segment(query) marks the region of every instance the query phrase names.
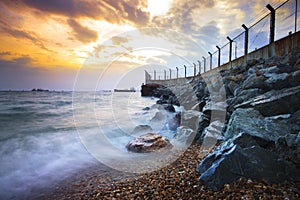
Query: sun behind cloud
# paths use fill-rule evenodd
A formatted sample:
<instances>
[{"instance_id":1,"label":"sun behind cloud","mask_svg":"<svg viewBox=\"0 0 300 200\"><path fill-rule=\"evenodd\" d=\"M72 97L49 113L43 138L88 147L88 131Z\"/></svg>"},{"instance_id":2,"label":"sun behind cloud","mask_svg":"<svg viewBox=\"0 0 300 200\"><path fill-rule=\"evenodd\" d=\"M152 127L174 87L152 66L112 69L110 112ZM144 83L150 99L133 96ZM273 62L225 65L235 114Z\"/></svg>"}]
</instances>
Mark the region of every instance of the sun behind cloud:
<instances>
[{"instance_id":1,"label":"sun behind cloud","mask_svg":"<svg viewBox=\"0 0 300 200\"><path fill-rule=\"evenodd\" d=\"M215 50L215 45L221 45L226 39L227 34L241 30L241 23L246 23L257 15L261 16L261 11L266 12L265 4L277 5L284 0L261 1L257 0L252 1L206 0L85 0L53 0L49 1L29 0L0 0L0 7L0 85L0 89L27 89L33 87L37 81L43 86L55 89L58 85L51 85L55 82L69 82L69 84L60 87L71 90L74 79L70 74L76 74L86 60L96 52L109 60L120 54L124 50L133 51L135 38L118 38L119 35L128 31L137 30L149 27L156 28L158 30L142 33L153 37L166 39L171 43L177 43L177 48L181 50L181 54L196 60L202 57L201 53L188 42L180 38L175 34L166 35L162 29L172 30L194 41L207 51ZM164 53L152 59L164 62L168 59ZM103 46L103 43L114 38L111 45ZM15 76L20 77L19 85L14 82ZM126 57L126 63L130 66L130 57ZM137 57L132 58L132 64L137 63ZM169 64L175 68L175 59ZM43 73L43 79L38 78ZM23 76L25 70L27 75Z\"/></svg>"}]
</instances>

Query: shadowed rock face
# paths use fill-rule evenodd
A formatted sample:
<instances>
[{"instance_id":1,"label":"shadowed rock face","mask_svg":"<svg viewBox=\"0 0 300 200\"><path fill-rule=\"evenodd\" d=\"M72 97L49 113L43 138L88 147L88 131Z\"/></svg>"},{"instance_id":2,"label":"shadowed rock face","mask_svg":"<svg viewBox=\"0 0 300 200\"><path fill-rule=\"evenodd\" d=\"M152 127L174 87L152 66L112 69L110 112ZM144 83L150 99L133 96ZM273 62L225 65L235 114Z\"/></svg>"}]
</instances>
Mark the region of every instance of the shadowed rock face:
<instances>
[{"instance_id":1,"label":"shadowed rock face","mask_svg":"<svg viewBox=\"0 0 300 200\"><path fill-rule=\"evenodd\" d=\"M300 57L299 53L294 54L292 53L282 58L271 58L268 60L262 60L258 62L248 62L247 67L242 70L226 69L223 77L226 90L229 93L227 101L227 109L229 116L226 130L222 132L223 142L198 165L197 169L200 174L200 179L202 183L216 190L221 189L226 184L243 177L254 180L263 180L269 183L280 183L286 181L300 181L300 111L300 81L299 81ZM292 62L297 64L293 65L288 61L291 57L299 62ZM208 130L208 128L202 129L202 136ZM242 68L244 66L239 66L235 69ZM300 52L299 48L296 52Z\"/></svg>"},{"instance_id":2,"label":"shadowed rock face","mask_svg":"<svg viewBox=\"0 0 300 200\"><path fill-rule=\"evenodd\" d=\"M140 153L146 153L160 151L166 150L171 148L174 146L170 143L169 139L163 136L153 133L148 133L143 135L142 135L130 141L129 142L126 146L126 148L130 151Z\"/></svg>"},{"instance_id":3,"label":"shadowed rock face","mask_svg":"<svg viewBox=\"0 0 300 200\"><path fill-rule=\"evenodd\" d=\"M242 177L246 177L255 180L264 180L269 183L276 183L286 181L300 181L299 169L291 162L283 159L277 154L268 149L275 145L273 142L244 133L239 135L233 139L222 144L213 152L208 156L198 165L197 170L201 174L200 179L206 185L215 190L221 189L224 184L234 181Z\"/></svg>"}]
</instances>

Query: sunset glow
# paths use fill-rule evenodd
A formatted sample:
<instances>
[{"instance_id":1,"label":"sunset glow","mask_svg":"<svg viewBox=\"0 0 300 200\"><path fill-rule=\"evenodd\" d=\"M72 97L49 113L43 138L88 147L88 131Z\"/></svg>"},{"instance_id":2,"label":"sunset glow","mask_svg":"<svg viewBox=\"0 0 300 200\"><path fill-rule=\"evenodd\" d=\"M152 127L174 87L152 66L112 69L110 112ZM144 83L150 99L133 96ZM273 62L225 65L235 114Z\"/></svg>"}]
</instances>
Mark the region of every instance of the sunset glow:
<instances>
[{"instance_id":1,"label":"sunset glow","mask_svg":"<svg viewBox=\"0 0 300 200\"><path fill-rule=\"evenodd\" d=\"M68 0L64 1L58 0L47 1L29 0L2 0L0 4L0 55L1 79L0 90L11 89L15 90L39 87L53 89L72 90L73 85L77 70L81 68L90 56L99 55L108 62L119 57L120 67L114 71L124 72L133 67L131 63L148 64L155 62L174 66L175 62L168 58L168 53L161 51L136 52L136 48L141 48L136 38L126 38L126 32L150 27L155 28L161 28L175 31L194 41L206 52L216 45L224 43L226 36L240 28L241 24L251 22L257 15L261 15L261 11L267 12L264 5L279 1L229 1L225 0L217 1L205 0L201 1L193 0L188 1L182 0L169 0L165 1L153 0L116 1L102 0L95 1L85 0ZM201 52L191 48L187 42L178 39L176 35L164 35L162 40L162 33L159 31L150 33L142 33L144 38L149 38L149 46L151 42L168 43L190 61L202 57Z\"/></svg>"}]
</instances>

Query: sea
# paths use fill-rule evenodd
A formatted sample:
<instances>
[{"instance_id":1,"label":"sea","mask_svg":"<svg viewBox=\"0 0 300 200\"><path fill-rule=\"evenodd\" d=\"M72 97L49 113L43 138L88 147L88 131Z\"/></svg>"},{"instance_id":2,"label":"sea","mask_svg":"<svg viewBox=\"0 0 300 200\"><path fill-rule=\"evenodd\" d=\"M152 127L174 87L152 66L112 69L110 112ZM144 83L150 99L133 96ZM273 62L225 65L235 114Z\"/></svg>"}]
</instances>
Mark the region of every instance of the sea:
<instances>
[{"instance_id":1,"label":"sea","mask_svg":"<svg viewBox=\"0 0 300 200\"><path fill-rule=\"evenodd\" d=\"M112 168L122 171L139 172L134 166L128 166L124 169L124 163L132 162L137 157L143 157L147 159L147 155L128 152L125 145L133 138L150 131L158 133L172 140L175 132L168 127L168 122L174 114L167 112L155 103L157 99L150 97L141 97L140 92L72 92L38 91L0 91L0 199L23 199L29 198L42 190L46 190L61 181L82 169L100 162ZM177 112L182 108L176 107Z\"/></svg>"}]
</instances>

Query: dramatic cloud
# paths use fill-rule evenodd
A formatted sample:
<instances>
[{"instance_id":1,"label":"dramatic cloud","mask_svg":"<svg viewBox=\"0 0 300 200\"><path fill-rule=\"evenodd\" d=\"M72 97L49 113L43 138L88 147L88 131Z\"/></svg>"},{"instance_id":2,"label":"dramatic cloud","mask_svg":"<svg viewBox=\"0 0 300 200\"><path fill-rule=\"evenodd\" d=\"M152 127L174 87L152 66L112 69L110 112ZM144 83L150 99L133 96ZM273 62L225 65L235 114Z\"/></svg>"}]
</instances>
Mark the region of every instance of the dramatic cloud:
<instances>
[{"instance_id":1,"label":"dramatic cloud","mask_svg":"<svg viewBox=\"0 0 300 200\"><path fill-rule=\"evenodd\" d=\"M25 66L30 64L35 60L33 59L28 56L24 56L22 57L14 58L13 61L14 62L20 65L21 65Z\"/></svg>"},{"instance_id":2,"label":"dramatic cloud","mask_svg":"<svg viewBox=\"0 0 300 200\"><path fill-rule=\"evenodd\" d=\"M12 55L11 54L11 52L7 51L3 52L0 52L0 56Z\"/></svg>"},{"instance_id":3,"label":"dramatic cloud","mask_svg":"<svg viewBox=\"0 0 300 200\"><path fill-rule=\"evenodd\" d=\"M247 0L233 1L223 0L82 0L0 0L0 70L1 87L5 82L18 76L21 81L14 83L22 86L26 81L33 82L44 81L33 77L43 77L48 80L55 79L64 73L60 69L72 69L75 74L76 70L90 59L92 66L99 67L99 60L104 58L104 64L108 64L117 57L120 62L115 64L114 76L120 72L123 66L127 69L137 65L155 63L163 63L172 67L180 66L195 62L204 56L208 56L207 51L216 52L216 45L222 46L228 43L226 36L233 38L243 31L241 24L245 24L249 27L269 11L264 7L269 3L275 7L286 0L255 0L251 1ZM250 31L249 49L253 49L262 44L268 36L265 30L269 26L267 21L265 27L259 27ZM140 53L138 49L160 47L161 51L156 52L150 51ZM239 41L234 42L242 53L242 36ZM295 1L290 0L291 5L286 12L293 11ZM174 52L177 56L166 55L165 52ZM284 34L288 33L290 29L284 29ZM133 37L126 36L133 31ZM69 79L68 85L74 81ZM284 22L287 26L293 24ZM27 79L22 78L22 72ZM280 30L278 25L275 30Z\"/></svg>"},{"instance_id":4,"label":"dramatic cloud","mask_svg":"<svg viewBox=\"0 0 300 200\"><path fill-rule=\"evenodd\" d=\"M89 29L89 28L83 26L73 19L68 19L67 21L69 25L70 25L74 32L74 36L80 41L84 43L88 43L94 41L96 41L98 37L97 32Z\"/></svg>"},{"instance_id":5,"label":"dramatic cloud","mask_svg":"<svg viewBox=\"0 0 300 200\"><path fill-rule=\"evenodd\" d=\"M129 41L128 38L117 36L115 36L111 38L112 41L114 45L119 45L123 43L127 43Z\"/></svg>"},{"instance_id":6,"label":"dramatic cloud","mask_svg":"<svg viewBox=\"0 0 300 200\"><path fill-rule=\"evenodd\" d=\"M49 51L49 50L50 49L46 48L41 39L37 38L39 37L34 34L35 33L30 33L22 30L18 30L10 27L11 28L5 27L0 25L0 31L1 29L5 32L16 38L26 39L29 40L42 49Z\"/></svg>"},{"instance_id":7,"label":"dramatic cloud","mask_svg":"<svg viewBox=\"0 0 300 200\"><path fill-rule=\"evenodd\" d=\"M86 0L53 0L49 1L33 0L19 0L13 1L7 0L3 0L4 3L11 7L16 7L16 5L23 7L29 7L48 14L54 14L59 15L66 16L70 18L76 18L85 17L99 20L103 20L107 21L111 23L115 23L119 24L130 23L138 25L146 25L149 20L149 13L144 10L147 6L147 0L122 1L114 0L92 0L94 1Z\"/></svg>"}]
</instances>

